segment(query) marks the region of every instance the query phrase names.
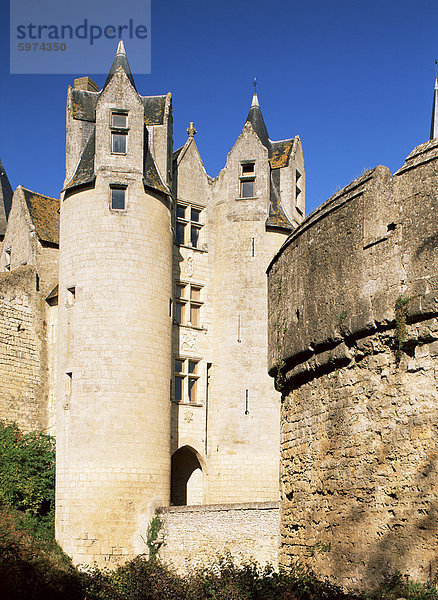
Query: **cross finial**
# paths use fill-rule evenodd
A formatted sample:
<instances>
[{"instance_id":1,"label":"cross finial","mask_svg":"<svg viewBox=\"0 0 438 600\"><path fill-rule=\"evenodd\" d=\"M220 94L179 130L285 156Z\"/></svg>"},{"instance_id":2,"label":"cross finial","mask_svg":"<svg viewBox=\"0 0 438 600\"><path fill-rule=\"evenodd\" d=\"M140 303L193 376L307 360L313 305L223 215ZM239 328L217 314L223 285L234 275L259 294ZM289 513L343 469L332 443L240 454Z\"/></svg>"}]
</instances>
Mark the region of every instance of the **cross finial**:
<instances>
[{"instance_id":1,"label":"cross finial","mask_svg":"<svg viewBox=\"0 0 438 600\"><path fill-rule=\"evenodd\" d=\"M188 136L193 138L194 136L197 132L193 122L190 122L189 126L186 131L187 131Z\"/></svg>"},{"instance_id":2,"label":"cross finial","mask_svg":"<svg viewBox=\"0 0 438 600\"><path fill-rule=\"evenodd\" d=\"M438 78L438 61L436 58L435 61L435 65L434 70L436 78Z\"/></svg>"},{"instance_id":3,"label":"cross finial","mask_svg":"<svg viewBox=\"0 0 438 600\"><path fill-rule=\"evenodd\" d=\"M254 75L253 83L254 89L254 93L257 93L257 81L255 76Z\"/></svg>"}]
</instances>

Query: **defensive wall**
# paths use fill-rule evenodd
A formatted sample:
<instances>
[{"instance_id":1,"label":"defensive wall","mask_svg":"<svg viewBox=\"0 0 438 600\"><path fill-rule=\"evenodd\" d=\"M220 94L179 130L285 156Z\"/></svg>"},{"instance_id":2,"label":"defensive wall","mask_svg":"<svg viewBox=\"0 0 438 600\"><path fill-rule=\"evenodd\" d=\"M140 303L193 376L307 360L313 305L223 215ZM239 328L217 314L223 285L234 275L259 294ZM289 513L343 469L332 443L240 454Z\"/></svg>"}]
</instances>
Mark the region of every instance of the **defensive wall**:
<instances>
[{"instance_id":1,"label":"defensive wall","mask_svg":"<svg viewBox=\"0 0 438 600\"><path fill-rule=\"evenodd\" d=\"M187 572L187 568L207 565L222 557L230 555L239 563L255 560L261 564L270 564L277 568L278 562L279 513L279 502L260 502L256 503L204 505L170 507L161 509L159 515L163 523L162 529L157 540L160 546L159 555L166 563L171 564L180 572Z\"/></svg>"},{"instance_id":2,"label":"defensive wall","mask_svg":"<svg viewBox=\"0 0 438 600\"><path fill-rule=\"evenodd\" d=\"M376 580L397 570L421 579L436 576L438 564L436 551L438 490L438 394L437 390L438 350L438 284L437 251L438 139L414 148L401 169L393 176L383 165L374 168L331 197L293 232L269 266L269 370L282 394L281 461L280 564L286 565L295 558L308 560L320 575L326 575L347 586L375 584Z\"/></svg>"}]
</instances>

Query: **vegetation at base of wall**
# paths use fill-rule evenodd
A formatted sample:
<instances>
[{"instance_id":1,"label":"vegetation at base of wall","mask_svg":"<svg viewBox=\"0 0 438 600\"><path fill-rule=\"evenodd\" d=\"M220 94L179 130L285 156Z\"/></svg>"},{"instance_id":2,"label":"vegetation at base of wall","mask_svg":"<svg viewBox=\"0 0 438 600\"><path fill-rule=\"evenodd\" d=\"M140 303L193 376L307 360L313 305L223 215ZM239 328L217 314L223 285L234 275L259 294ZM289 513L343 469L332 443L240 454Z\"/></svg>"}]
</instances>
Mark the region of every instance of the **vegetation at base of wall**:
<instances>
[{"instance_id":1,"label":"vegetation at base of wall","mask_svg":"<svg viewBox=\"0 0 438 600\"><path fill-rule=\"evenodd\" d=\"M321 579L306 565L297 562L277 573L271 566L262 567L253 561L238 566L230 555L220 558L207 567L193 569L182 577L169 567L162 564L156 553L150 559L140 556L113 571L96 569L77 570L55 542L53 534L54 498L54 441L42 434L21 435L17 427L0 425L0 598L11 600L396 600L401 597L410 600L438 600L437 581L420 584L400 575L394 575L373 591L361 594L350 594L325 579ZM157 514L149 525L148 540L153 548L163 525ZM315 551L329 551L329 547L314 547ZM15 476L9 477L7 465Z\"/></svg>"},{"instance_id":2,"label":"vegetation at base of wall","mask_svg":"<svg viewBox=\"0 0 438 600\"><path fill-rule=\"evenodd\" d=\"M399 573L396 573L391 576L388 576L376 589L363 595L363 600L397 600L401 599L410 600L438 600L438 581L437 577L425 583L420 583L412 581L408 576L404 576Z\"/></svg>"},{"instance_id":3,"label":"vegetation at base of wall","mask_svg":"<svg viewBox=\"0 0 438 600\"><path fill-rule=\"evenodd\" d=\"M15 518L18 522L20 530L28 532L36 540L50 543L54 538L55 484L55 442L53 437L40 432L32 432L23 434L15 424L5 424L0 422L0 501L4 506L9 507L15 511Z\"/></svg>"},{"instance_id":4,"label":"vegetation at base of wall","mask_svg":"<svg viewBox=\"0 0 438 600\"><path fill-rule=\"evenodd\" d=\"M158 537L161 530L163 526L163 522L160 518L158 513L156 510L154 518L151 521L148 527L147 532L147 546L149 550L149 558L154 559L158 554L159 549L161 545L158 541Z\"/></svg>"},{"instance_id":5,"label":"vegetation at base of wall","mask_svg":"<svg viewBox=\"0 0 438 600\"><path fill-rule=\"evenodd\" d=\"M49 555L33 551L27 536L15 531L12 545L5 549L5 537L2 532L0 554L0 597L10 600L260 600L396 600L401 597L410 600L438 600L438 590L436 582L419 584L397 575L387 580L373 592L350 594L327 580L318 579L313 571L307 566L297 563L286 569L276 573L272 567L263 567L253 562L237 566L229 556L218 559L208 567L195 569L182 576L156 558L152 560L140 556L113 571L96 569L81 572L70 565L57 563Z\"/></svg>"}]
</instances>

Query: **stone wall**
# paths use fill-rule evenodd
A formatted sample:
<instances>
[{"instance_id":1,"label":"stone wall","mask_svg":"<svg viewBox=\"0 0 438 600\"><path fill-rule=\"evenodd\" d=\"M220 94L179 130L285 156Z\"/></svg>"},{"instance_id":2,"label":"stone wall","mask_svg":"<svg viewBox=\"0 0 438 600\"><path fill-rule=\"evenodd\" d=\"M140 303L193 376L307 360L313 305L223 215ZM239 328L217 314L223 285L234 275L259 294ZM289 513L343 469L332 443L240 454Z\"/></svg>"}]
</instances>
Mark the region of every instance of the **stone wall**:
<instances>
[{"instance_id":1,"label":"stone wall","mask_svg":"<svg viewBox=\"0 0 438 600\"><path fill-rule=\"evenodd\" d=\"M229 553L240 563L253 559L262 564L270 563L277 567L279 522L279 502L265 502L263 503L233 504L175 507L165 508L160 511L160 517L163 521L164 544L160 548L159 555L167 563L173 564L180 572L197 565L206 565Z\"/></svg>"},{"instance_id":2,"label":"stone wall","mask_svg":"<svg viewBox=\"0 0 438 600\"><path fill-rule=\"evenodd\" d=\"M318 572L348 586L375 584L377 579L398 570L422 579L436 575L438 454L436 446L438 417L437 366L438 342L437 187L438 166L438 140L416 148L393 178L385 167L378 167L347 186L308 217L273 260L269 269L269 368L283 394L281 445L281 525L280 564L287 564L294 558L309 560Z\"/></svg>"},{"instance_id":3,"label":"stone wall","mask_svg":"<svg viewBox=\"0 0 438 600\"><path fill-rule=\"evenodd\" d=\"M45 311L44 301L36 289L36 270L32 267L21 267L12 272L0 273L0 419L6 422L16 422L23 431L47 429L47 395L48 391L44 317Z\"/></svg>"}]
</instances>

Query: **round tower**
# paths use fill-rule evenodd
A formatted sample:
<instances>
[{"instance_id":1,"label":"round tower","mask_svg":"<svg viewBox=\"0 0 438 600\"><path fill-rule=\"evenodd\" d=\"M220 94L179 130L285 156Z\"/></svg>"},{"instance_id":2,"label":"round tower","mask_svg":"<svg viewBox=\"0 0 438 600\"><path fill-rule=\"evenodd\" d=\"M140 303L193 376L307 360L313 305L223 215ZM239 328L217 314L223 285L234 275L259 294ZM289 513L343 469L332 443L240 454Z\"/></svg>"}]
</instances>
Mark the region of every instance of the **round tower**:
<instances>
[{"instance_id":1,"label":"round tower","mask_svg":"<svg viewBox=\"0 0 438 600\"><path fill-rule=\"evenodd\" d=\"M170 96L147 98L138 96L123 47L121 43L103 90L97 92L88 78L79 79L78 88L69 90L67 112L67 173L60 215L58 394L56 522L57 540L75 563L112 565L146 551L147 528L156 507L170 504L170 418L171 320L169 306L172 293L172 234L166 169L171 145L171 115Z\"/></svg>"}]
</instances>

